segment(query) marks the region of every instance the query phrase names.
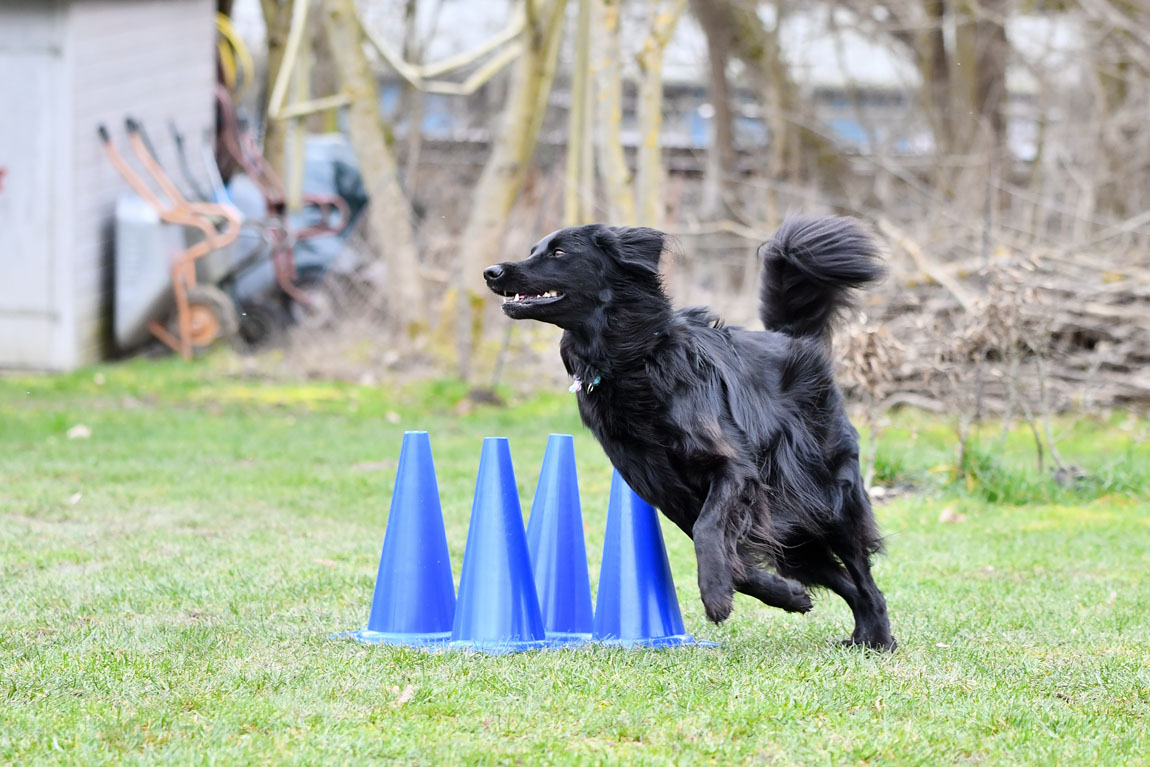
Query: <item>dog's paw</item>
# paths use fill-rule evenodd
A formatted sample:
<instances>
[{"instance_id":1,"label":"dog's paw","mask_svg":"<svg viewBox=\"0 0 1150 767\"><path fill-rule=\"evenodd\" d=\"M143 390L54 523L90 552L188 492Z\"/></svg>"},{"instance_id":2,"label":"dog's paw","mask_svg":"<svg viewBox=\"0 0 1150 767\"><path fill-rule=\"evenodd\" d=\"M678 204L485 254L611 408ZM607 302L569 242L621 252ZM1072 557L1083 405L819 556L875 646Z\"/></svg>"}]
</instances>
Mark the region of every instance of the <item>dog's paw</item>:
<instances>
[{"instance_id":1,"label":"dog's paw","mask_svg":"<svg viewBox=\"0 0 1150 767\"><path fill-rule=\"evenodd\" d=\"M705 577L704 573L700 572L699 584L700 594L708 619L717 624L722 622L728 618L733 609L734 593L735 589L733 581L727 572L714 573L709 577Z\"/></svg>"},{"instance_id":2,"label":"dog's paw","mask_svg":"<svg viewBox=\"0 0 1150 767\"><path fill-rule=\"evenodd\" d=\"M726 599L707 600L704 596L703 603L708 620L716 624L720 624L729 617L733 609L733 595L729 595Z\"/></svg>"},{"instance_id":3,"label":"dog's paw","mask_svg":"<svg viewBox=\"0 0 1150 767\"><path fill-rule=\"evenodd\" d=\"M803 585L793 581L790 585L790 590L787 602L782 608L789 612L802 613L809 612L813 607L813 602L810 593Z\"/></svg>"},{"instance_id":4,"label":"dog's paw","mask_svg":"<svg viewBox=\"0 0 1150 767\"><path fill-rule=\"evenodd\" d=\"M894 652L898 646L897 642L892 636L865 638L857 637L852 635L852 637L842 640L840 644L845 647L859 647L881 652Z\"/></svg>"},{"instance_id":5,"label":"dog's paw","mask_svg":"<svg viewBox=\"0 0 1150 767\"><path fill-rule=\"evenodd\" d=\"M714 623L721 623L727 619L735 605L735 581L726 562L699 556L699 597L703 599L703 606L707 613L707 618Z\"/></svg>"}]
</instances>

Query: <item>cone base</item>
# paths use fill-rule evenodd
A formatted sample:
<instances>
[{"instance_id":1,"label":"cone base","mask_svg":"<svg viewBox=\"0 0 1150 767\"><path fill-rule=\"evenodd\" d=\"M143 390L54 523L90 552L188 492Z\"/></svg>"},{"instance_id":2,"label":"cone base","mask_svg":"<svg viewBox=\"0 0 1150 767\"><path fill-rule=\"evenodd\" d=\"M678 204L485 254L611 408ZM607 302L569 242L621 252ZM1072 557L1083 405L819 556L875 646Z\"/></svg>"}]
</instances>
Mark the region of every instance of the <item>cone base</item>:
<instances>
[{"instance_id":1,"label":"cone base","mask_svg":"<svg viewBox=\"0 0 1150 767\"><path fill-rule=\"evenodd\" d=\"M590 644L594 641L591 632L558 632L546 631L547 641L554 647L577 647Z\"/></svg>"},{"instance_id":2,"label":"cone base","mask_svg":"<svg viewBox=\"0 0 1150 767\"><path fill-rule=\"evenodd\" d=\"M548 632L546 640L500 641L479 641L463 640L451 641L451 632L419 634L411 633L387 633L364 629L356 631L344 632L330 635L331 639L350 639L361 644L415 647L430 650L450 650L467 651L495 655L541 650L573 649L596 645L613 648L634 649L666 649L689 646L716 648L721 644L711 641L698 639L688 634L641 639L594 638L590 633L570 632Z\"/></svg>"},{"instance_id":3,"label":"cone base","mask_svg":"<svg viewBox=\"0 0 1150 767\"><path fill-rule=\"evenodd\" d=\"M448 643L452 632L424 633L378 632L367 629L333 634L332 638L348 638L363 644L374 645L382 644L399 646L422 647L442 647Z\"/></svg>"},{"instance_id":4,"label":"cone base","mask_svg":"<svg viewBox=\"0 0 1150 767\"><path fill-rule=\"evenodd\" d=\"M619 647L625 649L663 649L684 646L694 646L710 648L716 648L720 646L718 643L705 640L699 640L689 634L682 634L640 639L622 639L609 637L593 639L593 643L607 647Z\"/></svg>"},{"instance_id":5,"label":"cone base","mask_svg":"<svg viewBox=\"0 0 1150 767\"><path fill-rule=\"evenodd\" d=\"M550 649L557 646L548 639L542 640L463 640L449 641L444 645L446 649L470 651L494 655L508 654L534 650Z\"/></svg>"}]
</instances>

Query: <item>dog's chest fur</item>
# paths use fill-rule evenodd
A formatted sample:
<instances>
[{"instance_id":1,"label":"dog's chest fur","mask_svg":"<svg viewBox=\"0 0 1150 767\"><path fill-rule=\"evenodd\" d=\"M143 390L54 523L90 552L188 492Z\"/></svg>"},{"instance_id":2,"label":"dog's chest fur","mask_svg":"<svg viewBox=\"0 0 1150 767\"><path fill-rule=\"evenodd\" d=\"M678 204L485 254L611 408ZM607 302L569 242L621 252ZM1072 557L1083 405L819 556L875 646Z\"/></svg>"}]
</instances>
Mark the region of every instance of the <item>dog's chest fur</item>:
<instances>
[{"instance_id":1,"label":"dog's chest fur","mask_svg":"<svg viewBox=\"0 0 1150 767\"><path fill-rule=\"evenodd\" d=\"M581 381L581 390L576 393L581 420L599 442L610 460L630 486L642 497L657 507L689 535L710 486L708 466L713 457L699 450L698 435L689 433L688 425L670 414L673 390L678 385L670 368L682 366L682 355L672 338L651 346L646 357L614 358L609 365L606 359L597 362L585 357L577 344L566 338L560 350L567 369ZM598 377L598 385L591 384Z\"/></svg>"}]
</instances>

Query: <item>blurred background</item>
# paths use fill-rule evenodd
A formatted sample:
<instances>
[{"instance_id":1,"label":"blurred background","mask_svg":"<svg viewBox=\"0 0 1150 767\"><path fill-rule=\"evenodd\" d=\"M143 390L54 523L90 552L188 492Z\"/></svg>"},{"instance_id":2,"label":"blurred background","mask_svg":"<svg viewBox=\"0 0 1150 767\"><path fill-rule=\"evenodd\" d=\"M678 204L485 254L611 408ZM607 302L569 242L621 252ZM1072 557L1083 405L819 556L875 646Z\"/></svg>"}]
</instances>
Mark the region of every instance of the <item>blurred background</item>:
<instances>
[{"instance_id":1,"label":"blurred background","mask_svg":"<svg viewBox=\"0 0 1150 767\"><path fill-rule=\"evenodd\" d=\"M868 296L837 342L841 382L869 422L894 405L912 405L955 416L958 432L987 412L1031 423L1041 456L1044 417L1062 410L1097 411L1150 404L1150 6L1143 0L910 0L807 3L736 0L0 0L0 367L61 370L131 354L196 356L223 347L236 374L378 383L446 375L466 380L476 401L565 383L554 328L507 322L480 280L484 265L525 256L532 241L561 226L595 221L656 226L674 235L663 271L676 304L712 304L734 324L756 325L757 247L788 213L854 215L872 227L888 252L892 277Z\"/></svg>"}]
</instances>

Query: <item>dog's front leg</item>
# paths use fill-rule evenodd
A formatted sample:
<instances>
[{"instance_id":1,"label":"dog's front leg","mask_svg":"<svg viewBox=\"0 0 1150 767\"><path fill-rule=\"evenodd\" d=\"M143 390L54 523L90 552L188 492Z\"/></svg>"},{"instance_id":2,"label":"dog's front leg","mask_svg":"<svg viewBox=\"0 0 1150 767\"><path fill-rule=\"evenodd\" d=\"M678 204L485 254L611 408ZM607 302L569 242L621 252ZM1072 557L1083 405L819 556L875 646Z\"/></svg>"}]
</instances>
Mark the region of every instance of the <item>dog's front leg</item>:
<instances>
[{"instance_id":1,"label":"dog's front leg","mask_svg":"<svg viewBox=\"0 0 1150 767\"><path fill-rule=\"evenodd\" d=\"M740 502L738 489L728 477L719 477L712 484L707 498L692 528L692 535L696 553L700 594L708 619L716 623L724 621L732 612L735 587L731 550L727 538L727 520L732 513L737 513L735 506Z\"/></svg>"}]
</instances>

